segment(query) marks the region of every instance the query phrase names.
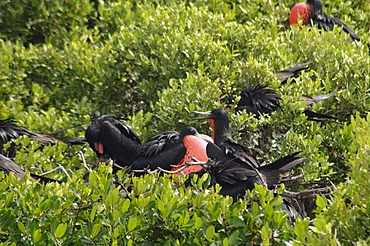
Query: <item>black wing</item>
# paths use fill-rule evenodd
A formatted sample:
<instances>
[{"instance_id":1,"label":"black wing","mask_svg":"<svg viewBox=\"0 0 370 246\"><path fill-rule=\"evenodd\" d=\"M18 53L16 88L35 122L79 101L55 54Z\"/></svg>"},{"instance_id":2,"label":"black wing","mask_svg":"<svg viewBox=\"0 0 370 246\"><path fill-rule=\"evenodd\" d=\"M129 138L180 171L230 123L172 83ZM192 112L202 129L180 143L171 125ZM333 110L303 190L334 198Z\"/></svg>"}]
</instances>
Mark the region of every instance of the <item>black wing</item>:
<instances>
[{"instance_id":1,"label":"black wing","mask_svg":"<svg viewBox=\"0 0 370 246\"><path fill-rule=\"evenodd\" d=\"M280 105L281 94L276 93L276 91L270 88L268 88L264 85L258 85L256 86L250 86L244 89L241 93L241 98L237 105L236 110L246 110L246 111L257 115L265 113L269 113L275 111Z\"/></svg>"},{"instance_id":2,"label":"black wing","mask_svg":"<svg viewBox=\"0 0 370 246\"><path fill-rule=\"evenodd\" d=\"M9 158L5 157L4 155L0 154L0 171L4 172L6 174L10 174L8 173L13 172L15 176L15 177L20 178L24 177L26 173L25 172L21 167ZM34 174L31 173L30 176L34 179L44 183L51 182L59 182L59 181L45 177Z\"/></svg>"},{"instance_id":3,"label":"black wing","mask_svg":"<svg viewBox=\"0 0 370 246\"><path fill-rule=\"evenodd\" d=\"M283 178L287 177L290 174L287 172L296 166L302 164L304 161L306 159L298 156L299 152L297 152L290 155L281 158L273 162L273 163L262 166L258 169L267 185L270 188L281 183ZM261 182L260 177L256 176L256 183L257 183ZM257 181L258 178L259 181Z\"/></svg>"},{"instance_id":4,"label":"black wing","mask_svg":"<svg viewBox=\"0 0 370 246\"><path fill-rule=\"evenodd\" d=\"M170 166L179 163L186 153L186 149L179 137L179 133L174 131L168 131L155 136L151 138L145 143L142 146L138 151L136 156L130 165L130 170L142 170L149 167L151 171L159 167L160 167L166 170L170 170L173 168Z\"/></svg>"},{"instance_id":5,"label":"black wing","mask_svg":"<svg viewBox=\"0 0 370 246\"><path fill-rule=\"evenodd\" d=\"M275 73L274 76L281 81L281 85L282 84L286 83L289 78L293 78L298 76L302 71L306 71L310 69L310 64L313 62L305 62L307 63L300 64L296 66L289 68L284 69Z\"/></svg>"},{"instance_id":6,"label":"black wing","mask_svg":"<svg viewBox=\"0 0 370 246\"><path fill-rule=\"evenodd\" d=\"M101 124L100 130L101 134L101 138L100 143L104 146L105 150L105 154L109 155L113 159L118 161L120 165L127 165L135 156L140 147L140 141L137 137L131 138L132 134L129 127L125 128L123 124L119 124L119 128L111 122L110 121L106 121ZM121 129L125 129L124 131Z\"/></svg>"},{"instance_id":7,"label":"black wing","mask_svg":"<svg viewBox=\"0 0 370 246\"><path fill-rule=\"evenodd\" d=\"M6 174L13 172L14 174L17 178L21 178L25 176L25 171L18 165L9 158L5 157L4 155L0 154L0 171L4 172Z\"/></svg>"},{"instance_id":8,"label":"black wing","mask_svg":"<svg viewBox=\"0 0 370 246\"><path fill-rule=\"evenodd\" d=\"M113 116L110 115L110 120L109 120L121 133L122 134L126 136L126 137L139 144L141 144L141 141L137 133L132 127L127 124L120 118ZM104 118L105 117L101 118L104 119Z\"/></svg>"},{"instance_id":9,"label":"black wing","mask_svg":"<svg viewBox=\"0 0 370 246\"><path fill-rule=\"evenodd\" d=\"M318 11L313 11L311 18L315 26L316 26L320 29L324 29L325 31L329 31L333 30L335 25L341 27L343 31L349 34L352 40L360 40L360 39L352 29L350 28L340 20L336 18L330 16L321 10L316 10Z\"/></svg>"},{"instance_id":10,"label":"black wing","mask_svg":"<svg viewBox=\"0 0 370 246\"><path fill-rule=\"evenodd\" d=\"M303 112L307 117L308 120L320 122L331 122L336 120L338 119L333 116L321 113L318 113L311 110L310 107L307 107Z\"/></svg>"},{"instance_id":11,"label":"black wing","mask_svg":"<svg viewBox=\"0 0 370 246\"><path fill-rule=\"evenodd\" d=\"M69 137L61 138L54 136L50 134L42 134L36 133L31 131L26 128L16 125L14 120L10 119L0 120L0 153L3 153L3 144L11 140L11 139L15 139L21 136L26 135L31 139L39 142L43 144L54 144L57 142L61 142L73 144L83 144L85 140L84 138ZM14 145L10 151L9 156L14 156L15 152Z\"/></svg>"}]
</instances>

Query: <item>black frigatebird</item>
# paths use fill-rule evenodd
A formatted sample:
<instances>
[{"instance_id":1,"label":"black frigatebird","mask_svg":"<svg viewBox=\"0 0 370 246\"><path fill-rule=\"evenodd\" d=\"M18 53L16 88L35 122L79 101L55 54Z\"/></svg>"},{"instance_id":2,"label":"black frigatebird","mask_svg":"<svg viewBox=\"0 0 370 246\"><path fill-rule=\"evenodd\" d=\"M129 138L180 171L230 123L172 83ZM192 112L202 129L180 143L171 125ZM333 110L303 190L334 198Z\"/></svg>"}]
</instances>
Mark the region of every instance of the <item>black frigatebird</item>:
<instances>
[{"instance_id":1,"label":"black frigatebird","mask_svg":"<svg viewBox=\"0 0 370 246\"><path fill-rule=\"evenodd\" d=\"M310 25L311 23L316 26L320 29L322 29L326 31L330 31L334 29L334 26L338 26L342 28L343 31L349 34L352 40L361 40L352 29L345 24L340 20L336 18L330 16L322 10L322 4L320 0L306 0L308 1L295 4L290 13L289 20L291 25L298 25L301 20L303 25Z\"/></svg>"},{"instance_id":2,"label":"black frigatebird","mask_svg":"<svg viewBox=\"0 0 370 246\"><path fill-rule=\"evenodd\" d=\"M196 160L204 162L208 160L206 149L208 142L212 142L211 138L202 134L199 134L195 128L188 126L183 129L179 134L177 131L167 131L150 138L147 142L143 144L133 161L130 164L129 171L154 170L159 169L170 171L175 171L179 169L188 162L193 162L195 157ZM193 165L181 169L181 173L187 174L199 171L203 167L199 165Z\"/></svg>"},{"instance_id":3,"label":"black frigatebird","mask_svg":"<svg viewBox=\"0 0 370 246\"><path fill-rule=\"evenodd\" d=\"M128 166L135 156L141 145L141 141L136 131L119 117L114 115L105 115L101 116L100 112L96 112L93 116L91 121L85 133L85 137L90 146L99 157L104 157L111 158L115 163L121 167ZM114 166L113 171L114 173L121 169Z\"/></svg>"},{"instance_id":4,"label":"black frigatebird","mask_svg":"<svg viewBox=\"0 0 370 246\"><path fill-rule=\"evenodd\" d=\"M214 166L222 167L231 167L231 171L238 175L238 171L234 171L244 168L243 177L247 179L238 187L242 190L246 188L250 189L254 187L254 183L260 183L270 187L281 182L282 178L288 175L287 171L300 164L303 163L304 159L297 156L298 152L279 159L272 163L261 166L253 156L252 150L240 144L233 140L228 130L229 128L229 123L227 111L223 108L213 109L211 112L203 112L195 111L192 113L206 115L206 117L194 118L198 120L203 119L212 125L212 134L215 145L222 151L220 152L216 148L209 144L207 147L207 154L209 158L225 164L218 164Z\"/></svg>"},{"instance_id":5,"label":"black frigatebird","mask_svg":"<svg viewBox=\"0 0 370 246\"><path fill-rule=\"evenodd\" d=\"M266 87L265 85L258 85L254 86L250 86L246 88L241 92L240 99L235 110L237 111L244 110L257 116L270 113L276 110L280 107L280 103L282 95L276 92L274 89ZM334 120L335 117L328 115L315 112L311 110L312 105L329 98L335 95L336 94L332 93L327 94L311 96L303 95L300 100L306 102L306 107L303 112L307 116L309 120L323 121L328 120Z\"/></svg>"}]
</instances>

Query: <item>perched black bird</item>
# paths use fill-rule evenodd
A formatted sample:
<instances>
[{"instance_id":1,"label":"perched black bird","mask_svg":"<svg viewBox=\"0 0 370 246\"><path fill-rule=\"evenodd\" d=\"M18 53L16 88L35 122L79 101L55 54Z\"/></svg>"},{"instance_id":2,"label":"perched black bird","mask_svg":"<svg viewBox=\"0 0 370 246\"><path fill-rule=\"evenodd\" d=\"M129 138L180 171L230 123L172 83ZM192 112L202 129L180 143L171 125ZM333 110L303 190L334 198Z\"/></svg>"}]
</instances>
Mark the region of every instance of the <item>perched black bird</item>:
<instances>
[{"instance_id":1,"label":"perched black bird","mask_svg":"<svg viewBox=\"0 0 370 246\"><path fill-rule=\"evenodd\" d=\"M9 158L5 157L4 155L0 154L0 171L4 172L5 174L9 174L10 172L14 173L15 177L19 178L23 178L26 174L26 173L22 168ZM59 181L45 177L30 173L30 176L34 179L39 181L43 183L54 182L59 182Z\"/></svg>"},{"instance_id":2,"label":"perched black bird","mask_svg":"<svg viewBox=\"0 0 370 246\"><path fill-rule=\"evenodd\" d=\"M205 120L211 125L212 129L212 137L215 145L216 145L227 155L241 159L249 166L252 168L258 168L260 164L258 164L253 156L252 150L244 146L239 144L233 140L229 132L229 120L228 115L226 110L222 108L218 108L220 109L215 109L210 112L205 112L193 111L192 113L201 115L205 115L205 117L199 117L193 119L200 120Z\"/></svg>"},{"instance_id":3,"label":"perched black bird","mask_svg":"<svg viewBox=\"0 0 370 246\"><path fill-rule=\"evenodd\" d=\"M280 103L282 95L278 93L272 88L268 88L264 85L259 85L255 86L250 86L245 89L241 92L241 98L238 103L235 109L236 111L240 110L244 110L251 113L255 114L257 116L270 113L276 110L280 107ZM321 101L331 97L335 95L334 93L321 95L311 96L303 95L300 100L305 102L307 106L303 112L307 116L309 120L321 121L328 120L334 120L335 117L328 115L315 112L311 110L311 106Z\"/></svg>"},{"instance_id":4,"label":"perched black bird","mask_svg":"<svg viewBox=\"0 0 370 246\"><path fill-rule=\"evenodd\" d=\"M92 120L85 133L85 137L90 146L99 157L107 157L112 159L117 164L122 167L128 166L135 156L141 145L141 141L138 135L134 129L123 121L122 119L114 115L106 115L100 116L100 112L97 112L93 115ZM112 172L117 172L119 168L114 167Z\"/></svg>"},{"instance_id":5,"label":"perched black bird","mask_svg":"<svg viewBox=\"0 0 370 246\"><path fill-rule=\"evenodd\" d=\"M252 113L257 115L265 113L269 113L276 110L280 105L281 95L277 93L274 89L269 88L262 84L246 87L240 94L241 97L237 105L236 110L245 110ZM306 71L310 69L310 64L313 62L305 62L307 63L300 64L294 67L284 69L275 73L274 76L283 84L287 82L291 78L296 78L302 71Z\"/></svg>"},{"instance_id":6,"label":"perched black bird","mask_svg":"<svg viewBox=\"0 0 370 246\"><path fill-rule=\"evenodd\" d=\"M31 139L39 142L42 144L54 144L57 142L61 142L69 144L85 144L85 138L73 137L58 137L52 134L44 134L36 133L31 131L26 128L16 125L14 120L10 119L5 120L0 120L0 154L5 154L8 156L13 157L15 154L15 147L13 144L9 150L8 148L8 153L4 153L3 146L4 144L12 139L16 139L20 136L26 135Z\"/></svg>"},{"instance_id":7,"label":"perched black bird","mask_svg":"<svg viewBox=\"0 0 370 246\"><path fill-rule=\"evenodd\" d=\"M214 140L214 144L221 149L224 156L220 156L220 154L215 154L207 150L207 154L209 158L214 159L219 159L232 158L234 162L239 163L239 165L245 166L246 170L250 170L251 172L258 173L258 170L263 170L266 172L286 166L288 167L291 162L296 160L293 154L293 160L288 156L274 162L274 163L261 167L260 165L253 155L252 150L240 144L233 140L229 132L229 124L228 115L226 110L222 108L212 110L211 112L200 112L196 111L192 113L206 115L206 117L194 119L203 119L210 123L212 127L212 135ZM299 158L300 162L294 165L294 166L302 162L303 162L303 158Z\"/></svg>"},{"instance_id":8,"label":"perched black bird","mask_svg":"<svg viewBox=\"0 0 370 246\"><path fill-rule=\"evenodd\" d=\"M164 132L153 137L143 144L133 161L130 164L129 171L142 170L153 170L160 168L169 171L174 171L178 169L175 165L180 167L187 162L193 162L192 157L193 157L200 161L207 161L208 159L206 152L206 146L212 139L198 133L194 127L185 127L181 132L171 131ZM198 165L190 166L182 170L182 173L186 174L199 171L203 166Z\"/></svg>"},{"instance_id":9,"label":"perched black bird","mask_svg":"<svg viewBox=\"0 0 370 246\"><path fill-rule=\"evenodd\" d=\"M291 11L289 19L290 21L290 25L295 25L299 24L299 21L302 21L302 24L307 25L311 24L311 22L320 29L324 29L326 31L330 31L334 29L334 26L338 26L342 28L343 31L349 34L352 40L360 40L360 39L351 28L350 28L340 20L336 18L330 16L322 10L322 4L320 0L308 0L305 2L299 3L294 6Z\"/></svg>"},{"instance_id":10,"label":"perched black bird","mask_svg":"<svg viewBox=\"0 0 370 246\"><path fill-rule=\"evenodd\" d=\"M221 187L220 194L231 196L235 201L244 196L247 190L252 190L255 184L265 185L270 189L285 181L289 175L288 171L300 164L303 163L304 159L297 156L298 152L284 157L270 164L264 165L254 169L244 163L244 161L240 159L224 153L221 148L210 142L207 146L207 155L212 160L212 164L206 166L196 174L201 175L209 173L211 177L211 184L215 185L217 182ZM255 159L254 162L258 162Z\"/></svg>"}]
</instances>

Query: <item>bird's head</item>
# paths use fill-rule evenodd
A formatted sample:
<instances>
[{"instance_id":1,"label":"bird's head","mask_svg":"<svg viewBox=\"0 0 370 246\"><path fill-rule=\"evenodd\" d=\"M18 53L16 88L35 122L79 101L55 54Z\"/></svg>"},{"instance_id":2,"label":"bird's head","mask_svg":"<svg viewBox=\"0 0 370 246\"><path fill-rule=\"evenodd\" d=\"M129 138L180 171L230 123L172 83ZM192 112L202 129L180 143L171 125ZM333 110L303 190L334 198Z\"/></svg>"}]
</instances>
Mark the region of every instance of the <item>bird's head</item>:
<instances>
[{"instance_id":1,"label":"bird's head","mask_svg":"<svg viewBox=\"0 0 370 246\"><path fill-rule=\"evenodd\" d=\"M203 115L205 117L200 117L192 118L195 120L204 120L211 124L213 127L216 121L217 122L227 122L228 124L228 115L227 111L223 108L218 108L216 109L211 110L213 111L208 112L192 111L193 114Z\"/></svg>"}]
</instances>

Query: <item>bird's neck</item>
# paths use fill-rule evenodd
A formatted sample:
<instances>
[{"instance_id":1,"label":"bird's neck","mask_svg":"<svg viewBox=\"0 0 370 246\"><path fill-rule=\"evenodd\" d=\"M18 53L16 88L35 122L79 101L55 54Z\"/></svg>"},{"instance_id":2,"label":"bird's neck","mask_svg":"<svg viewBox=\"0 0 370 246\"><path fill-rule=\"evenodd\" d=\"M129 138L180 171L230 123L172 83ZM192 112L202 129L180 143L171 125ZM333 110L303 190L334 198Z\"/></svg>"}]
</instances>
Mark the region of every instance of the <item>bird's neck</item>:
<instances>
[{"instance_id":1,"label":"bird's neck","mask_svg":"<svg viewBox=\"0 0 370 246\"><path fill-rule=\"evenodd\" d=\"M229 130L229 126L228 122L221 121L219 122L215 122L215 124L213 126L213 135L214 143L218 146L222 145L222 142L229 137L230 137Z\"/></svg>"}]
</instances>

